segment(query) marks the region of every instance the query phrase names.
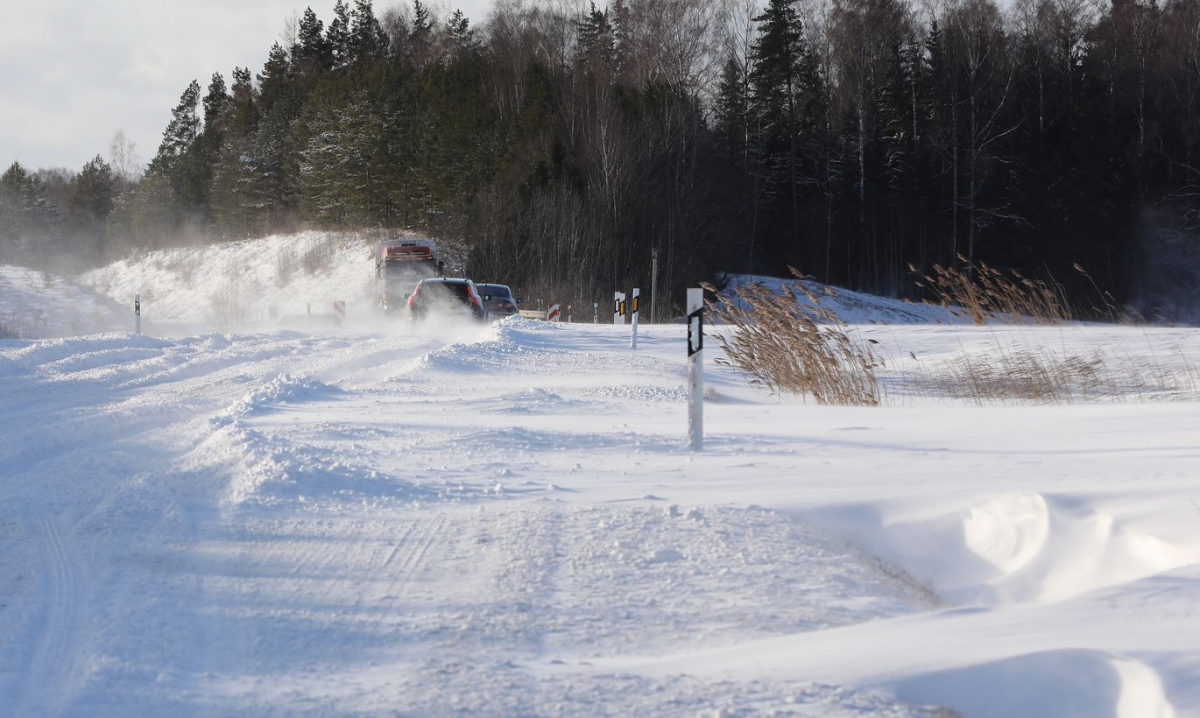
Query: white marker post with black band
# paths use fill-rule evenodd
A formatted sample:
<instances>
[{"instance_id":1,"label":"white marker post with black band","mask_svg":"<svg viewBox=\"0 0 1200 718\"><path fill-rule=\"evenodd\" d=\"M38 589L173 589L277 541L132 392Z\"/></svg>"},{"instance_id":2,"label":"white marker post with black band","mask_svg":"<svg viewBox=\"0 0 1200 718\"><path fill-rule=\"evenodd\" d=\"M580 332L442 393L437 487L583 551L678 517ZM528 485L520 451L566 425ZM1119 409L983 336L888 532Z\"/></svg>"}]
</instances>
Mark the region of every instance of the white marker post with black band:
<instances>
[{"instance_id":1,"label":"white marker post with black band","mask_svg":"<svg viewBox=\"0 0 1200 718\"><path fill-rule=\"evenodd\" d=\"M632 331L631 338L631 349L637 350L640 295L640 288L635 287L632 292L631 321L631 327Z\"/></svg>"},{"instance_id":2,"label":"white marker post with black band","mask_svg":"<svg viewBox=\"0 0 1200 718\"><path fill-rule=\"evenodd\" d=\"M140 323L140 293L135 294L135 332L140 335L141 332Z\"/></svg>"},{"instance_id":3,"label":"white marker post with black band","mask_svg":"<svg viewBox=\"0 0 1200 718\"><path fill-rule=\"evenodd\" d=\"M703 289L690 287L687 291L687 319L689 408L688 427L689 445L694 452L702 449L703 437Z\"/></svg>"},{"instance_id":4,"label":"white marker post with black band","mask_svg":"<svg viewBox=\"0 0 1200 718\"><path fill-rule=\"evenodd\" d=\"M624 292L614 292L614 313L613 324L625 324L626 304L625 306L626 296Z\"/></svg>"}]
</instances>

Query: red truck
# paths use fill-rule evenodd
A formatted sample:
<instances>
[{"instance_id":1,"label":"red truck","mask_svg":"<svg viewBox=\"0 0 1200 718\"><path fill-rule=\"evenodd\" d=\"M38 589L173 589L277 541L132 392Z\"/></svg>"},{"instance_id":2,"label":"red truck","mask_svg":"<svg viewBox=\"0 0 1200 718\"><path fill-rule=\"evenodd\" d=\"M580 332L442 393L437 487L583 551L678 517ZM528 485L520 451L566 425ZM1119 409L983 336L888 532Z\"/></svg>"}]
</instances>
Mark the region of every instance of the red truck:
<instances>
[{"instance_id":1,"label":"red truck","mask_svg":"<svg viewBox=\"0 0 1200 718\"><path fill-rule=\"evenodd\" d=\"M404 308L407 298L421 279L441 275L443 264L438 255L436 241L425 238L382 239L377 243L375 255L376 273L379 286L381 308L386 314Z\"/></svg>"}]
</instances>

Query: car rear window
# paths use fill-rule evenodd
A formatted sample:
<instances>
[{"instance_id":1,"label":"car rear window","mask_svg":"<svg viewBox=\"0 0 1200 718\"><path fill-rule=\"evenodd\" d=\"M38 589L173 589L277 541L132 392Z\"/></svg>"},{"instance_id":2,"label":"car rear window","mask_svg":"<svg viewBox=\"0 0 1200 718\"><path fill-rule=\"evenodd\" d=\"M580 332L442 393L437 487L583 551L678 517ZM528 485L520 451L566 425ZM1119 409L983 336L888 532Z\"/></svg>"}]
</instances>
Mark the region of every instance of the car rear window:
<instances>
[{"instance_id":1,"label":"car rear window","mask_svg":"<svg viewBox=\"0 0 1200 718\"><path fill-rule=\"evenodd\" d=\"M426 282L423 286L422 292L429 291L432 297L442 297L448 299L452 298L464 303L469 303L469 288L466 283L450 282Z\"/></svg>"}]
</instances>

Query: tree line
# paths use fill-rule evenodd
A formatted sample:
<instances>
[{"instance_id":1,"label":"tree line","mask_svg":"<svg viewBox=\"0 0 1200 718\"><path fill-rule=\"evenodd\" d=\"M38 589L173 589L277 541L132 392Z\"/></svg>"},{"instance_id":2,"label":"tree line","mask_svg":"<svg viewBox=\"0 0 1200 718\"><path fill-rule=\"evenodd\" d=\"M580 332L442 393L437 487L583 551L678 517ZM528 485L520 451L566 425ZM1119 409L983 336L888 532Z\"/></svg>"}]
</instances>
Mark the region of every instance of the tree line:
<instances>
[{"instance_id":1,"label":"tree line","mask_svg":"<svg viewBox=\"0 0 1200 718\"><path fill-rule=\"evenodd\" d=\"M15 163L0 179L0 261L58 256L67 244L94 259L168 245L187 237L218 241L310 226L424 230L456 248L468 275L583 304L621 287L657 283L676 297L683 286L721 271L784 275L792 265L826 282L888 295L914 295L911 272L981 262L1057 278L1081 298L1099 285L1119 302L1139 300L1145 310L1199 303L1200 0L1139 1L1020 0L1004 10L992 0L721 0L615 0L604 8L561 0L500 0L480 28L459 12L439 19L420 0L376 14L370 0L337 1L327 24L310 7L289 26L258 73L241 67L186 86L143 177L132 177L117 158L93 160L77 173L32 173Z\"/></svg>"}]
</instances>

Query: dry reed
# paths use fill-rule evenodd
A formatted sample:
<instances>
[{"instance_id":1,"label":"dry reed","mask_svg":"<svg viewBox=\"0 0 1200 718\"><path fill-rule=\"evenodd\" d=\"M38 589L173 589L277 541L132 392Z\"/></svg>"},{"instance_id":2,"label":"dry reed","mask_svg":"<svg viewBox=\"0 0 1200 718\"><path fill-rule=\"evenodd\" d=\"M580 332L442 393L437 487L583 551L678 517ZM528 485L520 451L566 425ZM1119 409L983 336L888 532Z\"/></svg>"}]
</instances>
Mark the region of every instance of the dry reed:
<instances>
[{"instance_id":1,"label":"dry reed","mask_svg":"<svg viewBox=\"0 0 1200 718\"><path fill-rule=\"evenodd\" d=\"M1018 324L1022 323L1051 324L1071 321L1077 318L1077 313L1068 299L1063 285L1055 279L1029 279L1016 269L1001 270L982 262L976 263L959 254L959 266L946 268L935 263L932 276L924 274L913 265L908 265L910 272L917 276L916 285L934 295L933 303L942 305L958 316L969 316L976 325L993 323ZM1143 323L1143 319L1135 310L1120 308L1111 294L1101 288L1082 266L1076 263L1072 266L1093 288L1095 297L1082 299L1087 302L1086 314L1095 319L1117 323Z\"/></svg>"},{"instance_id":2,"label":"dry reed","mask_svg":"<svg viewBox=\"0 0 1200 718\"><path fill-rule=\"evenodd\" d=\"M735 289L733 297L717 295L718 301L709 303L709 308L716 320L732 327L732 331L716 332L713 336L725 352L719 363L737 367L749 374L751 384L765 387L772 392L810 396L819 404L842 405L879 405L880 397L876 371L880 363L869 343L849 337L844 322L823 305L820 297L800 281L778 292L756 282ZM805 278L793 267L792 273L801 279ZM716 293L714 286L706 285L707 290Z\"/></svg>"},{"instance_id":3,"label":"dry reed","mask_svg":"<svg viewBox=\"0 0 1200 718\"><path fill-rule=\"evenodd\" d=\"M975 324L1002 323L1054 323L1073 320L1073 314L1062 285L1055 281L1028 279L1016 270L999 270L983 262L973 263L958 254L962 266L944 267L935 263L932 276L923 274L912 264L908 265L911 272L918 276L917 286L930 291L938 303L957 313L970 316Z\"/></svg>"},{"instance_id":4,"label":"dry reed","mask_svg":"<svg viewBox=\"0 0 1200 718\"><path fill-rule=\"evenodd\" d=\"M1017 343L1006 344L998 341L976 352L963 351L947 358L921 361L916 368L898 371L883 384L892 399L904 395L926 398L966 400L980 405L1001 403L1034 404L1058 404L1185 399L1195 399L1200 389L1194 364L1180 346L1163 356L1145 357L1128 347L1119 349L1093 347L1079 352L1059 351L1035 344Z\"/></svg>"},{"instance_id":5,"label":"dry reed","mask_svg":"<svg viewBox=\"0 0 1200 718\"><path fill-rule=\"evenodd\" d=\"M1016 330L1017 336L1006 338L991 328L992 341L984 348L931 359L904 361L888 362L894 370L884 373L884 356L875 340L859 338L829 307L827 299L838 296L834 289L806 283L803 275L792 269L799 281L775 290L758 283L745 284L726 296L705 285L718 298L709 304L711 315L730 329L712 335L725 352L719 363L745 370L753 384L774 392L810 396L819 404L848 405L881 405L909 397L961 400L977 403L1061 404L1088 402L1194 399L1200 391L1196 368L1183 347L1161 354L1152 343L1145 349L1106 347L1050 348L1034 328ZM1016 271L1003 272L981 263L973 272L935 267L934 276L922 278L944 305L979 323L1053 324L1070 321L1073 317L1061 285L1051 281L1029 280ZM1140 318L1117 309L1114 301L1092 282L1104 306L1092 306L1092 313L1115 321L1132 322ZM1078 265L1079 274L1091 279Z\"/></svg>"}]
</instances>

